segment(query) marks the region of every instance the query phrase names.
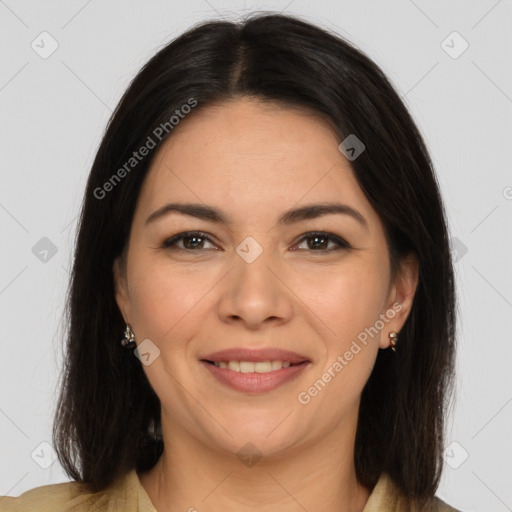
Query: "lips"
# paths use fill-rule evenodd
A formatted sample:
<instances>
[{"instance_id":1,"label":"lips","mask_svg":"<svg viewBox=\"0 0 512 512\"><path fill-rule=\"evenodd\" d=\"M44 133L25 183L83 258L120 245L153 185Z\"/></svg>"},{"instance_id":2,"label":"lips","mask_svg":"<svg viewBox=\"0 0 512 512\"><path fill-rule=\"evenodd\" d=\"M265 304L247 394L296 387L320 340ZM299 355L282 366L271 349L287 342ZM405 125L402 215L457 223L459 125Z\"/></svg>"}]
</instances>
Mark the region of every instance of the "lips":
<instances>
[{"instance_id":1,"label":"lips","mask_svg":"<svg viewBox=\"0 0 512 512\"><path fill-rule=\"evenodd\" d=\"M308 362L298 363L288 367L266 373L243 373L230 370L230 369L217 367L213 364L200 360L200 364L221 384L239 392L243 392L249 394L259 394L272 391L285 384L292 381L300 376L306 370L310 363Z\"/></svg>"},{"instance_id":2,"label":"lips","mask_svg":"<svg viewBox=\"0 0 512 512\"><path fill-rule=\"evenodd\" d=\"M267 393L299 377L312 362L305 356L288 350L273 348L258 349L232 348L208 354L200 358L201 365L221 384L237 391L252 394ZM251 366L250 363L266 362L278 363L276 369L268 370L268 363L263 374L257 370L255 366L248 373L244 367ZM240 371L229 368L233 363L236 368L240 362Z\"/></svg>"},{"instance_id":3,"label":"lips","mask_svg":"<svg viewBox=\"0 0 512 512\"><path fill-rule=\"evenodd\" d=\"M211 353L201 357L200 360L208 362L235 361L243 361L256 362L278 360L285 362L289 362L293 365L310 361L307 357L294 352L276 348L256 349L234 348Z\"/></svg>"}]
</instances>

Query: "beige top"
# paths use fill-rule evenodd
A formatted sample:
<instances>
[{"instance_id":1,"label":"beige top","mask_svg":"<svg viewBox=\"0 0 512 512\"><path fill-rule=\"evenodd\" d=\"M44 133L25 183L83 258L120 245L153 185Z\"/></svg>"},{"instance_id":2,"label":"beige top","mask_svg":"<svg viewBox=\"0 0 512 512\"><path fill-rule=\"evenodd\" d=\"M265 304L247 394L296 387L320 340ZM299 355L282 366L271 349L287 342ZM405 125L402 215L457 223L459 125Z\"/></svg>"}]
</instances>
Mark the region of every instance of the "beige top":
<instances>
[{"instance_id":1,"label":"beige top","mask_svg":"<svg viewBox=\"0 0 512 512\"><path fill-rule=\"evenodd\" d=\"M97 493L83 492L78 482L68 482L41 486L27 491L16 498L5 496L0 498L0 512L137 512L157 512L144 488L141 484L135 468L105 490ZM383 474L378 481L365 506L363 512L413 512L413 510L405 506L397 494L395 485L387 475ZM421 512L460 512L436 498L431 508L421 510Z\"/></svg>"}]
</instances>

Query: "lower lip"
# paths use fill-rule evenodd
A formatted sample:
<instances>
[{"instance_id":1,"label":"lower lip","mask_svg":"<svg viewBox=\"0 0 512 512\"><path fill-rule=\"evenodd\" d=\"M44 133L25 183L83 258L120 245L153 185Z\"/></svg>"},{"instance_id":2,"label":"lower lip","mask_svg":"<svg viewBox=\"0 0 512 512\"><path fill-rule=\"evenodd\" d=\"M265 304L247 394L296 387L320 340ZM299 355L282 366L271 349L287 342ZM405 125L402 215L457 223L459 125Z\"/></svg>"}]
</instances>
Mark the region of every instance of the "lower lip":
<instances>
[{"instance_id":1,"label":"lower lip","mask_svg":"<svg viewBox=\"0 0 512 512\"><path fill-rule=\"evenodd\" d=\"M218 367L205 361L200 361L213 375L220 382L238 391L253 393L261 393L271 391L288 382L296 378L309 364L309 362L305 362L295 365L265 373L246 373L238 372L225 368Z\"/></svg>"}]
</instances>

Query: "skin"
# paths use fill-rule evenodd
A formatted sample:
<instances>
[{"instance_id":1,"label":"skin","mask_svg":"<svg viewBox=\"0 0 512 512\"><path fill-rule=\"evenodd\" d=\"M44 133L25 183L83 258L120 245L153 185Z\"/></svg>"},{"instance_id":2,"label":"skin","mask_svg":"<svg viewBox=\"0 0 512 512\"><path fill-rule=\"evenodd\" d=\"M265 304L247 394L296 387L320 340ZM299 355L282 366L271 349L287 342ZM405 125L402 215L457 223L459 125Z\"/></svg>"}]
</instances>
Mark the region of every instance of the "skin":
<instances>
[{"instance_id":1,"label":"skin","mask_svg":"<svg viewBox=\"0 0 512 512\"><path fill-rule=\"evenodd\" d=\"M139 196L125 257L115 262L116 300L126 321L131 324L138 344L149 338L161 352L144 370L161 403L164 453L152 470L138 475L157 511L295 511L304 509L320 511L362 511L371 491L357 483L353 457L360 395L372 369L379 349L389 348L389 331L399 332L409 313L417 283L418 268L414 257L403 261L399 273L392 279L383 224L358 185L349 162L338 149L340 141L326 121L308 112L240 97L222 105L205 107L179 123L154 160ZM266 394L246 394L220 384L199 362L202 355L230 347L279 347L306 355L311 362L297 378ZM373 326L383 313L388 320L383 329L362 348L306 406L296 398L318 380L365 328ZM317 202L341 202L357 210L366 219L367 227L348 215L332 214L284 226L277 225L277 217L286 210ZM172 212L146 225L146 218L168 202L192 202L215 206L233 218L228 226ZM264 251L250 264L236 253L236 248L247 236L252 236ZM197 230L209 235L196 247L191 239L179 241L176 248L162 248L163 242L175 234ZM310 231L323 231L344 238L351 246L330 252L319 251L336 247L335 241L303 239ZM236 455L246 443L252 443L263 457L249 468ZM393 304L402 306L390 320Z\"/></svg>"}]
</instances>

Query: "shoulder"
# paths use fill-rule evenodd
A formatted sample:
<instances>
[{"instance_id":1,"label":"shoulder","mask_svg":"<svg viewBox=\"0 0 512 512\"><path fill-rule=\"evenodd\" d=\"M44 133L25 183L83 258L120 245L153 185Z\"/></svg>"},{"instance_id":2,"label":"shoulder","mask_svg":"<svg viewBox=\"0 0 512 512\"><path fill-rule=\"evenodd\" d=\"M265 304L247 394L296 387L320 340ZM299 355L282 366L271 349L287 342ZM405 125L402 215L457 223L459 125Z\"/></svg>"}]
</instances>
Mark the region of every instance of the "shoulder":
<instances>
[{"instance_id":1,"label":"shoulder","mask_svg":"<svg viewBox=\"0 0 512 512\"><path fill-rule=\"evenodd\" d=\"M363 512L458 512L463 512L450 506L437 496L432 499L426 504L421 505L418 503L406 498L400 491L391 478L385 473L383 473L377 483L371 494Z\"/></svg>"},{"instance_id":2,"label":"shoulder","mask_svg":"<svg viewBox=\"0 0 512 512\"><path fill-rule=\"evenodd\" d=\"M433 501L432 502L431 507L429 510L428 508L429 512L462 512L459 510L454 508L447 504L438 497L435 497Z\"/></svg>"},{"instance_id":3,"label":"shoulder","mask_svg":"<svg viewBox=\"0 0 512 512\"><path fill-rule=\"evenodd\" d=\"M4 496L0 497L0 512L54 512L67 510L69 505L76 501L80 501L80 497L84 495L84 490L79 482L68 482L42 486L31 489L16 497Z\"/></svg>"},{"instance_id":4,"label":"shoulder","mask_svg":"<svg viewBox=\"0 0 512 512\"><path fill-rule=\"evenodd\" d=\"M133 473L129 473L104 490L96 493L90 492L86 485L75 481L42 486L31 489L16 497L0 496L0 512L89 512L93 509L98 512L108 512L116 510L122 510L126 512L138 511L137 488L130 485L133 478Z\"/></svg>"}]
</instances>

